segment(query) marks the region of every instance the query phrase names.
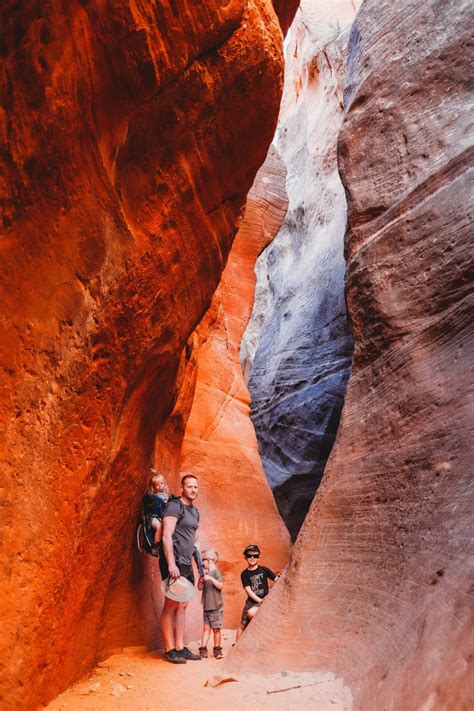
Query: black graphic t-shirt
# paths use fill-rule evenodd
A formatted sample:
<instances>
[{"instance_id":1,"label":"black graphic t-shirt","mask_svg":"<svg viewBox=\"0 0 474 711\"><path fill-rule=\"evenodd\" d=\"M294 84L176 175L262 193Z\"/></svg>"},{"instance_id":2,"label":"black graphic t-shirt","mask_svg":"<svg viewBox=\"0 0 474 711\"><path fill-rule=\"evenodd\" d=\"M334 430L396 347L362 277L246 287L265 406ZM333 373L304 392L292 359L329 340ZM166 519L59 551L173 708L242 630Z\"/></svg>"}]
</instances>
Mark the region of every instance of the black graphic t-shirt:
<instances>
[{"instance_id":1,"label":"black graphic t-shirt","mask_svg":"<svg viewBox=\"0 0 474 711\"><path fill-rule=\"evenodd\" d=\"M256 566L258 567L254 570L245 569L241 574L241 580L244 588L249 586L254 593L262 599L267 596L269 592L268 579L275 581L276 574L268 568L264 566ZM248 600L252 602L252 598L248 597Z\"/></svg>"}]
</instances>

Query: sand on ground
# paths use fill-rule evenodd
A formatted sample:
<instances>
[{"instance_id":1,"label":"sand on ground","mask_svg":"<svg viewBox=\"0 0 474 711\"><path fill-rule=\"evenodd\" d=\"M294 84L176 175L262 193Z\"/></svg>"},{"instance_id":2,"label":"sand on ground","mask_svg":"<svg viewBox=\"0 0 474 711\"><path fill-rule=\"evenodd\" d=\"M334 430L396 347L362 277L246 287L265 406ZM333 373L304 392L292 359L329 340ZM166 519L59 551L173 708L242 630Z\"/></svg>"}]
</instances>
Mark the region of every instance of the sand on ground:
<instances>
[{"instance_id":1,"label":"sand on ground","mask_svg":"<svg viewBox=\"0 0 474 711\"><path fill-rule=\"evenodd\" d=\"M163 659L161 654L139 650L128 650L110 657L96 666L87 679L81 680L58 697L47 706L47 711L243 711L250 709L305 711L350 711L352 707L351 693L342 681L329 672L295 673L282 670L278 675L223 675L221 671L222 660L215 660L209 644L210 655L207 660L190 661L183 665L173 665ZM223 654L228 653L236 635L233 631L223 631ZM221 681L218 686L205 686L208 680L215 683ZM188 646L196 653L198 643L192 643ZM227 678L236 680L223 681Z\"/></svg>"}]
</instances>

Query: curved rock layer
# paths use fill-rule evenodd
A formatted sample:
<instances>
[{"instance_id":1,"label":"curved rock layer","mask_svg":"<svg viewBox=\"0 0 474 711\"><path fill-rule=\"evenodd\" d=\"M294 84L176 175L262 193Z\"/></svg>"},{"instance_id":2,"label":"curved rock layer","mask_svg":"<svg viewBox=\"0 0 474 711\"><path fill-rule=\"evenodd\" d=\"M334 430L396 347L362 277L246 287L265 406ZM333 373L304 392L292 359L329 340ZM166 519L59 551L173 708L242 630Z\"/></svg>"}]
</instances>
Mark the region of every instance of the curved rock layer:
<instances>
[{"instance_id":1,"label":"curved rock layer","mask_svg":"<svg viewBox=\"0 0 474 711\"><path fill-rule=\"evenodd\" d=\"M260 669L323 668L337 672L351 688L355 709L400 711L471 708L474 689L472 618L473 560L469 534L472 518L473 409L468 383L472 383L473 328L472 323L472 243L469 232L468 171L472 155L467 128L470 106L469 81L472 4L464 0L422 3L366 0L359 11L351 38L345 121L339 148L342 178L348 192L349 212L347 298L356 344L354 365L337 439L321 486L295 546L286 575L225 664L234 670L250 668L258 658Z\"/></svg>"},{"instance_id":2,"label":"curved rock layer","mask_svg":"<svg viewBox=\"0 0 474 711\"><path fill-rule=\"evenodd\" d=\"M343 244L347 217L346 200L337 165L337 140L343 118L343 88L347 57L348 29L354 18L356 4L348 0L317 2L304 0L292 25L286 52L285 86L277 133L278 145L288 172L289 211L276 238L260 257L257 267L258 280L255 306L242 349L242 357L250 374L248 385L251 396L251 415L257 434L262 461L280 511L294 540L310 507L336 436L352 359L353 343L346 317Z\"/></svg>"},{"instance_id":3,"label":"curved rock layer","mask_svg":"<svg viewBox=\"0 0 474 711\"><path fill-rule=\"evenodd\" d=\"M285 526L278 513L260 461L255 433L249 415L249 396L240 366L239 345L252 308L255 283L254 266L257 256L276 234L283 220L288 204L285 188L285 170L276 150L271 148L248 195L244 219L232 247L227 264L208 311L187 344L188 356L181 365L180 394L157 439L154 461L157 469L166 473L172 491L179 491L179 480L184 473L194 473L200 480L200 493L196 504L200 512L199 540L202 549L217 548L225 581L224 627L235 628L239 625L244 598L239 574L245 566L241 550L251 542L258 542L268 564L279 570L288 559L289 539ZM147 642L154 649L160 645L159 626L162 598L159 587L160 577L156 560L146 558L146 573L142 592L147 621ZM199 595L188 607L187 634L192 639L199 637L202 627L202 609Z\"/></svg>"},{"instance_id":4,"label":"curved rock layer","mask_svg":"<svg viewBox=\"0 0 474 711\"><path fill-rule=\"evenodd\" d=\"M3 625L0 654L2 703L9 709L32 707L56 695L109 650L144 640L136 593L141 567L133 557L131 542L156 434L176 400L176 378L183 379L190 350L180 357L187 339L210 304L240 219L241 207L274 133L282 82L281 32L270 3L263 0L198 3L113 0L106 2L7 2L1 4L0 136L2 237L1 268L2 335L0 347L2 401L0 419L4 472L1 593Z\"/></svg>"}]
</instances>

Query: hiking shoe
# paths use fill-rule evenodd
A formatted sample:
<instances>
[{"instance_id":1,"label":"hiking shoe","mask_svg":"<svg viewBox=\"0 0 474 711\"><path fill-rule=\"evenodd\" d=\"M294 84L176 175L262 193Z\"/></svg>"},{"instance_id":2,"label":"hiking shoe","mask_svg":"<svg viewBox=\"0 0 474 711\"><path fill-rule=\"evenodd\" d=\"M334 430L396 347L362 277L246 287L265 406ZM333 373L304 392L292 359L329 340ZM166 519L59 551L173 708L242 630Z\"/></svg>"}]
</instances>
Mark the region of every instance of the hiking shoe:
<instances>
[{"instance_id":1,"label":"hiking shoe","mask_svg":"<svg viewBox=\"0 0 474 711\"><path fill-rule=\"evenodd\" d=\"M164 658L168 661L174 664L182 664L186 663L186 659L175 649L172 649L164 653Z\"/></svg>"},{"instance_id":2,"label":"hiking shoe","mask_svg":"<svg viewBox=\"0 0 474 711\"><path fill-rule=\"evenodd\" d=\"M213 653L215 658L217 659L221 659L223 658L222 647L218 646L217 646L213 648Z\"/></svg>"},{"instance_id":3,"label":"hiking shoe","mask_svg":"<svg viewBox=\"0 0 474 711\"><path fill-rule=\"evenodd\" d=\"M199 653L201 658L208 658L208 651L206 647L199 647Z\"/></svg>"},{"instance_id":4,"label":"hiking shoe","mask_svg":"<svg viewBox=\"0 0 474 711\"><path fill-rule=\"evenodd\" d=\"M175 650L177 655L179 655L184 661L191 660L201 660L201 656L199 655L194 654L186 647L185 647L181 650Z\"/></svg>"}]
</instances>

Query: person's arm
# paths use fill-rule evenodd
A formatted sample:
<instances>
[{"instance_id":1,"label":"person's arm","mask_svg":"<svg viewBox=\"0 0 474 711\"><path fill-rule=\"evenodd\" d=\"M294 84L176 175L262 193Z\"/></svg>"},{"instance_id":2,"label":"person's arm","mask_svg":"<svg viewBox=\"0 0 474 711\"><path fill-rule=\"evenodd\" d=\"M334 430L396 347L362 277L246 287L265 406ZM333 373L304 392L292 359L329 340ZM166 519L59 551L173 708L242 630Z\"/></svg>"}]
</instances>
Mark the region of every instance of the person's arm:
<instances>
[{"instance_id":1,"label":"person's arm","mask_svg":"<svg viewBox=\"0 0 474 711\"><path fill-rule=\"evenodd\" d=\"M203 575L203 580L207 582L211 582L214 587L218 590L222 590L224 583L222 580L219 580L213 576L208 574Z\"/></svg>"},{"instance_id":2,"label":"person's arm","mask_svg":"<svg viewBox=\"0 0 474 711\"><path fill-rule=\"evenodd\" d=\"M195 546L192 554L195 561L199 576L200 579L204 578L204 572L200 551L197 546Z\"/></svg>"},{"instance_id":3,"label":"person's arm","mask_svg":"<svg viewBox=\"0 0 474 711\"><path fill-rule=\"evenodd\" d=\"M253 592L250 586L251 585L249 585L244 588L248 595L248 597L254 601L259 604L264 600L261 598Z\"/></svg>"},{"instance_id":4,"label":"person's arm","mask_svg":"<svg viewBox=\"0 0 474 711\"><path fill-rule=\"evenodd\" d=\"M163 519L162 543L164 552L167 562L170 577L175 579L180 577L180 572L175 561L172 536L175 530L177 523L177 518L173 516L165 516Z\"/></svg>"},{"instance_id":5,"label":"person's arm","mask_svg":"<svg viewBox=\"0 0 474 711\"><path fill-rule=\"evenodd\" d=\"M266 567L265 568L265 569L267 577L268 578L274 582L280 577L281 573L276 574L270 569Z\"/></svg>"}]
</instances>

